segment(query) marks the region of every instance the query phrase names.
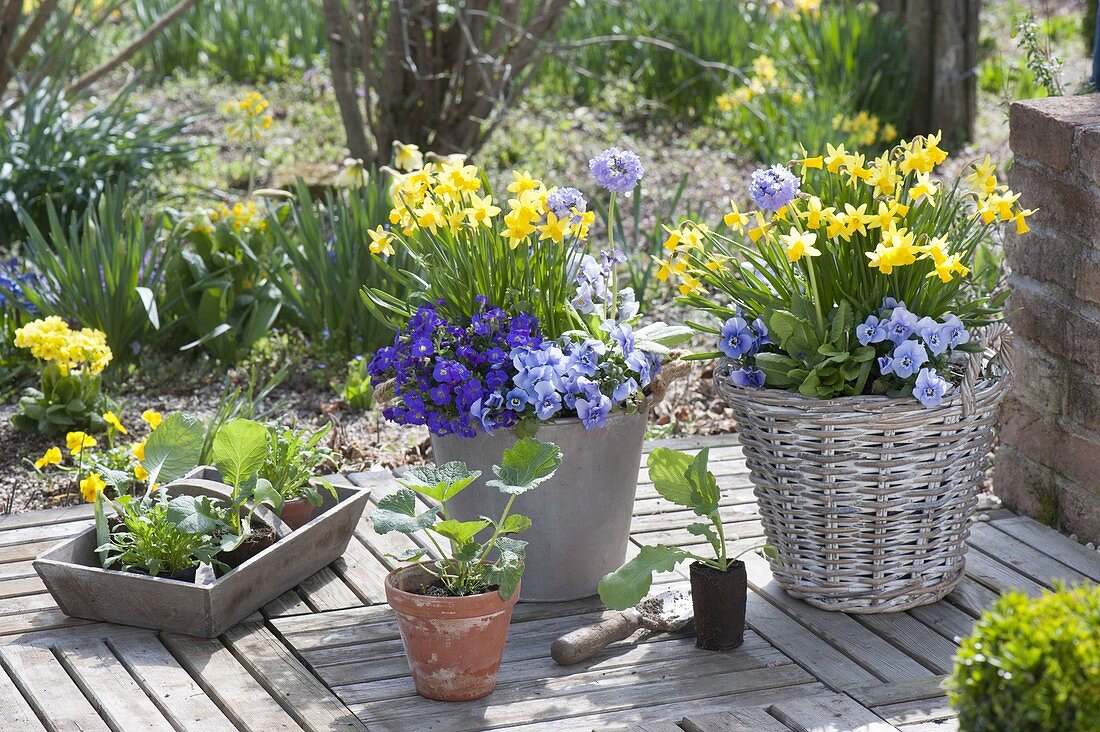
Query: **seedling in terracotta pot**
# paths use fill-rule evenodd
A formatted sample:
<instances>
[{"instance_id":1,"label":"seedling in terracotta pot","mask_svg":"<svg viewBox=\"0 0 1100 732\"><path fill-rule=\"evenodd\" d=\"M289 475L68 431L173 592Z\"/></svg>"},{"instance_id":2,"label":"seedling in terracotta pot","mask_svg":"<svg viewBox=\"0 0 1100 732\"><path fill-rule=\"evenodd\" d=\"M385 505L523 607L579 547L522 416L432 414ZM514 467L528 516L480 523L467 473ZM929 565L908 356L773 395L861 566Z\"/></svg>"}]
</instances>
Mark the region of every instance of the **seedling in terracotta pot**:
<instances>
[{"instance_id":1,"label":"seedling in terracotta pot","mask_svg":"<svg viewBox=\"0 0 1100 732\"><path fill-rule=\"evenodd\" d=\"M532 525L528 517L510 512L517 497L552 477L562 460L558 446L527 437L505 451L500 465L492 467L496 477L485 484L509 496L499 520L484 517L463 521L451 516L447 502L481 476L461 462L409 469L398 480L404 487L380 500L371 518L376 532L383 534L396 531L412 536L422 531L440 559L425 561L426 549L413 549L396 556L398 560L418 563L391 571L384 584L388 600L396 615L417 692L426 697L446 701L462 701L484 697L495 688L513 606L516 602L525 559L525 542L513 537ZM418 510L417 494L432 505L426 510ZM491 532L483 542L476 537L484 532Z\"/></svg>"},{"instance_id":2,"label":"seedling in terracotta pot","mask_svg":"<svg viewBox=\"0 0 1100 732\"><path fill-rule=\"evenodd\" d=\"M747 577L744 563L737 558L757 547L752 547L737 555L729 556L726 537L719 510L720 492L714 476L707 468L709 449L703 449L695 456L666 448L655 448L646 462L657 493L671 502L691 509L706 520L688 525L691 534L705 538L714 550L714 557L698 555L679 547L665 545L643 546L638 555L604 578L599 585L600 598L610 609L625 610L638 604L649 592L654 572L671 571L682 561L693 560L690 569L693 608L698 647L710 650L730 650L742 644L743 640L747 594Z\"/></svg>"},{"instance_id":3,"label":"seedling in terracotta pot","mask_svg":"<svg viewBox=\"0 0 1100 732\"><path fill-rule=\"evenodd\" d=\"M314 477L320 467L327 464L334 470L338 468L336 452L320 444L333 427L331 422L311 433L291 426L269 425L267 438L268 454L258 476L267 480L284 501L278 516L292 529L297 529L310 521L316 508L322 505L323 499L320 489L326 490L334 499L337 495L334 487L326 479Z\"/></svg>"}]
</instances>

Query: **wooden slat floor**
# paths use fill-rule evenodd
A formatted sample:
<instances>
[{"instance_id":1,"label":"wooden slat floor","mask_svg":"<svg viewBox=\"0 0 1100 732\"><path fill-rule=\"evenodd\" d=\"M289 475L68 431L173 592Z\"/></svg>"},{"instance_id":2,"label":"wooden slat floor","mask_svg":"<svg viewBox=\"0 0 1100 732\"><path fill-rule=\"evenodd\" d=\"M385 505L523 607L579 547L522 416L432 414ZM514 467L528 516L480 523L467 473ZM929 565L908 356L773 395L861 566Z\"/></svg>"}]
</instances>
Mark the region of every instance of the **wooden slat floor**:
<instances>
[{"instance_id":1,"label":"wooden slat floor","mask_svg":"<svg viewBox=\"0 0 1100 732\"><path fill-rule=\"evenodd\" d=\"M550 642L559 634L607 615L598 600L517 605L497 690L485 700L446 705L415 695L391 612L385 604L381 581L393 562L388 556L421 539L372 534L368 510L345 556L218 639L210 640L68 618L59 611L30 566L35 554L90 524L88 506L0 517L0 730L274 730L278 729L465 730L628 730L700 732L842 730L926 732L958 729L941 687L959 638L1000 592L1016 587L1034 595L1057 581L1100 581L1100 555L1027 518L1000 510L973 527L966 578L946 601L909 612L877 616L850 616L816 610L777 589L764 562L749 554L748 630L744 646L728 654L695 650L692 637L640 632L574 668L557 667L548 657ZM758 543L761 533L752 492L735 436L660 442L683 449L711 447L711 465L723 489L723 511L744 546ZM693 516L657 496L642 467L633 527L635 540L695 546L698 539L685 531ZM359 473L344 479L372 488L371 506L397 486L389 473ZM661 588L687 584L684 575L669 572L657 580Z\"/></svg>"}]
</instances>

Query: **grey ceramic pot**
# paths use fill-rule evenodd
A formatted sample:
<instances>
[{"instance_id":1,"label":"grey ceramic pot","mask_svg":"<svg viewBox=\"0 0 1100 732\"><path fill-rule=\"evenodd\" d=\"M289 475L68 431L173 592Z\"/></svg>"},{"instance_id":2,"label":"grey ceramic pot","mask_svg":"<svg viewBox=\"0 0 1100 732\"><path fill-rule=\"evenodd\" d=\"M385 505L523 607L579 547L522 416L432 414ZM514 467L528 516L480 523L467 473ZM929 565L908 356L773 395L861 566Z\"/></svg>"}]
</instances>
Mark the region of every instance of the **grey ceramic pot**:
<instances>
[{"instance_id":1,"label":"grey ceramic pot","mask_svg":"<svg viewBox=\"0 0 1100 732\"><path fill-rule=\"evenodd\" d=\"M555 443L563 452L562 464L553 478L515 500L513 511L530 517L533 527L517 537L528 542L526 568L522 579L521 600L541 602L573 600L594 595L601 577L621 566L625 560L647 416L646 410L630 414L613 412L604 428L587 431L577 419L554 420L539 426L538 439ZM492 435L480 434L473 438L431 436L436 463L464 461L470 469L482 471L482 478L448 502L452 515L467 520L483 515L499 518L507 499L499 491L485 487L484 481L493 476L492 467L499 464L503 451L519 439L515 430L499 430Z\"/></svg>"}]
</instances>

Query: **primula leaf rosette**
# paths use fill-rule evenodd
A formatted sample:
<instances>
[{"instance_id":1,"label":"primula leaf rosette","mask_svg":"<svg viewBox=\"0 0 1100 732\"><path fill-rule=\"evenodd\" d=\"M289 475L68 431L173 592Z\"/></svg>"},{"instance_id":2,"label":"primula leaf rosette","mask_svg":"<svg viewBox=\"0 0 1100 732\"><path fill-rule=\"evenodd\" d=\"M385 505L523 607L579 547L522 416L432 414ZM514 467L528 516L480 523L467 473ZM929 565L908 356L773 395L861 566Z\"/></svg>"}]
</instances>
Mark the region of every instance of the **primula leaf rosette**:
<instances>
[{"instance_id":1,"label":"primula leaf rosette","mask_svg":"<svg viewBox=\"0 0 1100 732\"><path fill-rule=\"evenodd\" d=\"M716 324L694 323L692 327L716 337L718 350L698 357L725 357L737 363L731 379L736 387L792 389L810 397L829 398L867 394L910 395L931 409L948 397L962 376L967 353L975 350L969 330L999 320L1005 293L987 296L968 280L975 252L1008 224L1024 235L1033 211L1019 206L1017 195L999 182L989 158L972 165L949 187L933 175L947 157L937 134L905 141L875 158L829 144L825 155L804 155L788 164L755 171L747 188L756 210L741 211L732 201L721 232L693 222L669 232L658 278L678 285L681 301L714 317Z\"/></svg>"}]
</instances>

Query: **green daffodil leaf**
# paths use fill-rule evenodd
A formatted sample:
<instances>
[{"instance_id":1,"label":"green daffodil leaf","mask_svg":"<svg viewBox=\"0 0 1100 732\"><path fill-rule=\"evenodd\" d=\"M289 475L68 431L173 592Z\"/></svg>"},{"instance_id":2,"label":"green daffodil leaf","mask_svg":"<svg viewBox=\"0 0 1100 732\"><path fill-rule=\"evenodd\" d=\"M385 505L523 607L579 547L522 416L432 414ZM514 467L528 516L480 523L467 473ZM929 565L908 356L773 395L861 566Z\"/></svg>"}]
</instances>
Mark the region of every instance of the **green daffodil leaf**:
<instances>
[{"instance_id":1,"label":"green daffodil leaf","mask_svg":"<svg viewBox=\"0 0 1100 732\"><path fill-rule=\"evenodd\" d=\"M504 452L501 465L492 467L498 479L489 481L485 485L497 488L503 493L519 495L533 489L553 476L562 461L562 453L556 445L525 436Z\"/></svg>"},{"instance_id":2,"label":"green daffodil leaf","mask_svg":"<svg viewBox=\"0 0 1100 732\"><path fill-rule=\"evenodd\" d=\"M416 495L411 489L403 488L379 500L377 507L371 515L372 524L377 533L384 534L394 531L409 534L433 526L440 507L436 506L418 514L416 510Z\"/></svg>"}]
</instances>

